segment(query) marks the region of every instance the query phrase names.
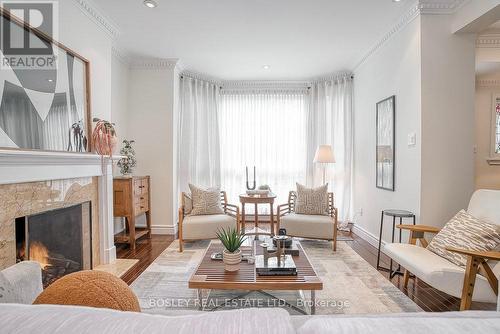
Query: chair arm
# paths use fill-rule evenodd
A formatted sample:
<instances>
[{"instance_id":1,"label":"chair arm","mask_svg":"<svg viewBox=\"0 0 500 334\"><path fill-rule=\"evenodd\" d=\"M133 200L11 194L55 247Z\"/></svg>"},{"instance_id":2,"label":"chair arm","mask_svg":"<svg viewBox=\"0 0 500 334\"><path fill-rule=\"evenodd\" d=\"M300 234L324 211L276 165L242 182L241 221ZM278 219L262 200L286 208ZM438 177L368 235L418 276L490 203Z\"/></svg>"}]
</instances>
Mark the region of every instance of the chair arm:
<instances>
[{"instance_id":1,"label":"chair arm","mask_svg":"<svg viewBox=\"0 0 500 334\"><path fill-rule=\"evenodd\" d=\"M236 205L227 203L223 205L225 213L231 216L238 217L239 219L240 209L237 205Z\"/></svg>"},{"instance_id":2,"label":"chair arm","mask_svg":"<svg viewBox=\"0 0 500 334\"><path fill-rule=\"evenodd\" d=\"M277 210L277 216L280 217L284 216L285 215L290 213L290 205L287 203L285 204L278 205Z\"/></svg>"},{"instance_id":3,"label":"chair arm","mask_svg":"<svg viewBox=\"0 0 500 334\"><path fill-rule=\"evenodd\" d=\"M462 249L451 247L446 247L446 250L468 256L485 259L491 260L500 261L500 252L494 251L478 251Z\"/></svg>"},{"instance_id":4,"label":"chair arm","mask_svg":"<svg viewBox=\"0 0 500 334\"><path fill-rule=\"evenodd\" d=\"M434 233L438 233L441 229L436 227L423 225L413 225L401 224L403 225L398 225L396 226L397 228L405 230L409 230L413 232L423 232Z\"/></svg>"}]
</instances>

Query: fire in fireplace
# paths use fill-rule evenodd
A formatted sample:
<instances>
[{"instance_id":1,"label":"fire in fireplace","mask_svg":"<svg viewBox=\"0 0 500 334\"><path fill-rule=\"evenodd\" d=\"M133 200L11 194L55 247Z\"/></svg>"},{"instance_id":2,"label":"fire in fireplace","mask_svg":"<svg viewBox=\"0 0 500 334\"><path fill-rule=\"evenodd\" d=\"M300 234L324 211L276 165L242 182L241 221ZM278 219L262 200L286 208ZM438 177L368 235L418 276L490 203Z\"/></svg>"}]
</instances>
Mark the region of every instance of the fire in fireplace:
<instances>
[{"instance_id":1,"label":"fire in fireplace","mask_svg":"<svg viewBox=\"0 0 500 334\"><path fill-rule=\"evenodd\" d=\"M90 201L74 206L53 210L30 216L16 218L16 254L17 261L30 260L39 262L42 269L43 284L45 288L62 276L78 271L92 268L91 211Z\"/></svg>"}]
</instances>

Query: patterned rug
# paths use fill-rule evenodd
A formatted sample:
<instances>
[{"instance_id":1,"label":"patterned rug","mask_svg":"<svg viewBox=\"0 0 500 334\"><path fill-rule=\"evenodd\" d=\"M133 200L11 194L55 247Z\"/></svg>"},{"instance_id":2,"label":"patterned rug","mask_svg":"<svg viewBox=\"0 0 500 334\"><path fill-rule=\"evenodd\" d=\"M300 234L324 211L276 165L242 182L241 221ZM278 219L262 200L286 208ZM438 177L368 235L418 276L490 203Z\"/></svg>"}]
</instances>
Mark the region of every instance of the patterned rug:
<instances>
[{"instance_id":1,"label":"patterned rug","mask_svg":"<svg viewBox=\"0 0 500 334\"><path fill-rule=\"evenodd\" d=\"M301 244L320 278L323 282L323 290L316 292L316 314L351 314L417 312L423 310L356 253L346 242L339 242L335 254L331 249L331 243L325 241L301 240ZM178 244L176 240L134 281L131 287L139 298L143 312L149 313L172 314L181 312L192 313L198 311L197 290L189 289L187 282L199 263L210 241L202 241L185 244L184 253L178 253ZM303 296L300 292L266 291L269 295L256 292L217 290L207 290L203 293L206 300L205 310L217 310L252 307L281 307L287 309L292 316L301 314L300 310L307 310L310 294L305 290Z\"/></svg>"}]
</instances>

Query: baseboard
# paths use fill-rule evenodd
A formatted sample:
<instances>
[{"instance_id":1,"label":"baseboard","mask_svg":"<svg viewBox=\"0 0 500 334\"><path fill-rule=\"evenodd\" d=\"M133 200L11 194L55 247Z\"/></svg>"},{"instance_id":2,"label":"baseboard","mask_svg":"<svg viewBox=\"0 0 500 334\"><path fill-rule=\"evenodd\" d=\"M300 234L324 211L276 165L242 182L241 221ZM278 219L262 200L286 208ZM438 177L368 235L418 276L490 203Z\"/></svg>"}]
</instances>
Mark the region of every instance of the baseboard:
<instances>
[{"instance_id":1,"label":"baseboard","mask_svg":"<svg viewBox=\"0 0 500 334\"><path fill-rule=\"evenodd\" d=\"M369 243L373 246L378 249L379 238L368 231L362 227L356 224L354 224L352 230L354 233ZM382 245L383 247L386 243L386 242L382 240Z\"/></svg>"},{"instance_id":2,"label":"baseboard","mask_svg":"<svg viewBox=\"0 0 500 334\"><path fill-rule=\"evenodd\" d=\"M174 226L156 225L152 225L151 229L151 233L154 235L176 235L177 233L177 224Z\"/></svg>"}]
</instances>

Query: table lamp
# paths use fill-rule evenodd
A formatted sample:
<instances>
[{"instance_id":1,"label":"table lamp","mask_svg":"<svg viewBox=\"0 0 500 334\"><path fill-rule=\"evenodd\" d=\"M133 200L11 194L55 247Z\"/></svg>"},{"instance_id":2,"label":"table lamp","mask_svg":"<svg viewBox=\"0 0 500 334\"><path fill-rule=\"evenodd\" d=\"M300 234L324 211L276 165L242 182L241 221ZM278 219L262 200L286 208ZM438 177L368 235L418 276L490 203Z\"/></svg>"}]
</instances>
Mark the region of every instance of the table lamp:
<instances>
[{"instance_id":1,"label":"table lamp","mask_svg":"<svg viewBox=\"0 0 500 334\"><path fill-rule=\"evenodd\" d=\"M327 164L331 163L335 163L335 159L331 145L319 145L316 151L315 156L313 162L316 163ZM323 184L325 184L326 174L326 167L327 166L323 165Z\"/></svg>"}]
</instances>

